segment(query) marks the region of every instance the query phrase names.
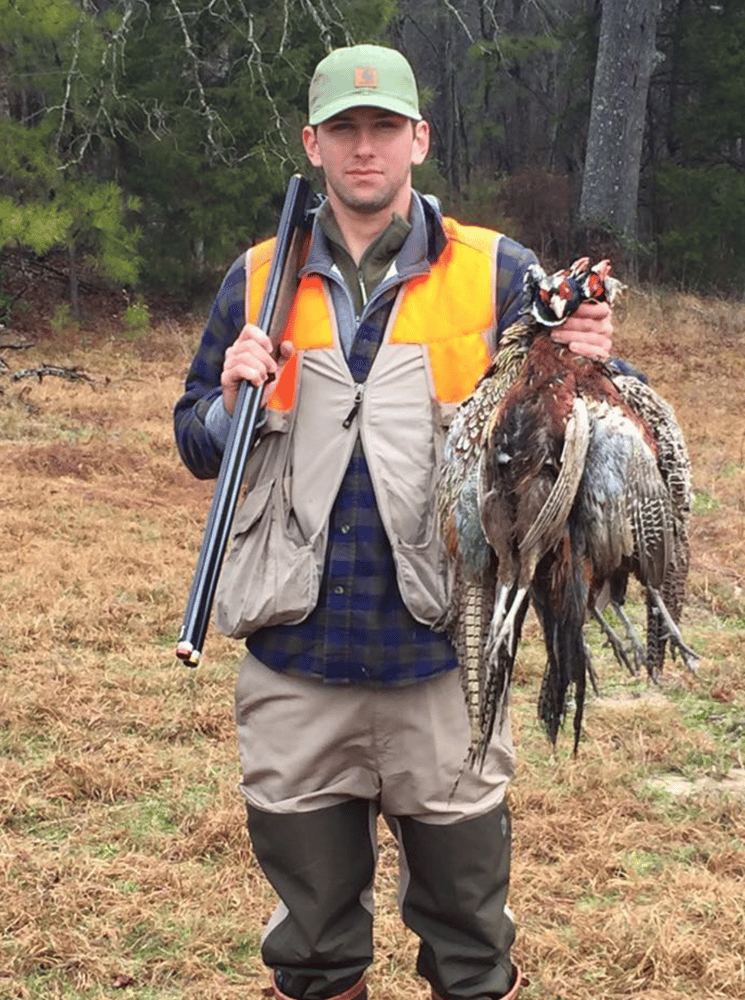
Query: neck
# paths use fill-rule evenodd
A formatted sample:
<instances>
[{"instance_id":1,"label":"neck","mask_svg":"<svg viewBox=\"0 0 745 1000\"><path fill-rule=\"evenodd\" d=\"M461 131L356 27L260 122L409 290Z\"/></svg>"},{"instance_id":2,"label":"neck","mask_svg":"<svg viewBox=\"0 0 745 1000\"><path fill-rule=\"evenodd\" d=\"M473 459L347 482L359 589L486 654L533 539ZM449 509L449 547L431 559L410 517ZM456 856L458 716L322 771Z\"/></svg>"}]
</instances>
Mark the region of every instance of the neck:
<instances>
[{"instance_id":1,"label":"neck","mask_svg":"<svg viewBox=\"0 0 745 1000\"><path fill-rule=\"evenodd\" d=\"M368 247L386 228L390 223L394 213L397 212L405 218L408 218L411 203L411 191L407 192L406 197L400 197L393 203L374 213L363 213L344 205L330 189L327 193L335 218L348 249L354 261L358 266Z\"/></svg>"}]
</instances>

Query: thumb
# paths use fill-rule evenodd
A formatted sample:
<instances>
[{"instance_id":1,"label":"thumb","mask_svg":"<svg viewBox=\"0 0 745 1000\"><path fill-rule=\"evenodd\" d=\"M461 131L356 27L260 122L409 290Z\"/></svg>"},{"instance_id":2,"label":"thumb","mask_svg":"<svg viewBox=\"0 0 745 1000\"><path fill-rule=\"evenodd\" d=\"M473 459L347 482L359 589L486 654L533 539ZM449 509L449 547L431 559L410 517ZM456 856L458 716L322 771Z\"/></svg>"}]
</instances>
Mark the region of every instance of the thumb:
<instances>
[{"instance_id":1,"label":"thumb","mask_svg":"<svg viewBox=\"0 0 745 1000\"><path fill-rule=\"evenodd\" d=\"M278 357L277 360L280 370L289 359L295 352L295 348L292 342L288 340L284 340L279 345Z\"/></svg>"},{"instance_id":2,"label":"thumb","mask_svg":"<svg viewBox=\"0 0 745 1000\"><path fill-rule=\"evenodd\" d=\"M285 340L278 345L276 360L277 366L276 372L270 374L265 383L265 388L262 401L262 405L266 405L268 399L274 391L276 384L282 373L283 369L287 362L295 352L295 348L291 341Z\"/></svg>"}]
</instances>

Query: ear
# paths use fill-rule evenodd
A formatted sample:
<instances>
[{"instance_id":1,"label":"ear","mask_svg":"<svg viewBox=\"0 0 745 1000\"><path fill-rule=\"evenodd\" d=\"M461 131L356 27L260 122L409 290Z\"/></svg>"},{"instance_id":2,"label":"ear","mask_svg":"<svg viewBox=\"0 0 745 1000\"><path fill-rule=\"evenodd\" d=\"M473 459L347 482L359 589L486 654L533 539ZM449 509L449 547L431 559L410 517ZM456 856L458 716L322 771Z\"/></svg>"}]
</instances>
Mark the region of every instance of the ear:
<instances>
[{"instance_id":1,"label":"ear","mask_svg":"<svg viewBox=\"0 0 745 1000\"><path fill-rule=\"evenodd\" d=\"M430 142L430 130L429 123L424 120L414 123L414 136L412 152L412 165L420 165L425 159L429 150Z\"/></svg>"},{"instance_id":2,"label":"ear","mask_svg":"<svg viewBox=\"0 0 745 1000\"><path fill-rule=\"evenodd\" d=\"M311 164L315 167L321 167L322 163L317 139L316 128L306 124L303 129L302 134L303 145L307 156Z\"/></svg>"}]
</instances>

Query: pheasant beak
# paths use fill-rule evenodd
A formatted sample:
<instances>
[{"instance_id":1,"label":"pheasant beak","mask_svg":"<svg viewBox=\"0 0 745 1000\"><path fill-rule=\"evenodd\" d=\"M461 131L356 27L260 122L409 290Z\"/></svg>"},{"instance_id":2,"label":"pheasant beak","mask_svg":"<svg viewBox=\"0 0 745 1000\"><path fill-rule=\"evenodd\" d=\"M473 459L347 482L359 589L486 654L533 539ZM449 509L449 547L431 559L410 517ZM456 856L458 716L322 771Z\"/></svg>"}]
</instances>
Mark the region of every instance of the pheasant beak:
<instances>
[{"instance_id":1,"label":"pheasant beak","mask_svg":"<svg viewBox=\"0 0 745 1000\"><path fill-rule=\"evenodd\" d=\"M551 309L559 320L563 320L568 303L568 299L559 294L552 295Z\"/></svg>"}]
</instances>

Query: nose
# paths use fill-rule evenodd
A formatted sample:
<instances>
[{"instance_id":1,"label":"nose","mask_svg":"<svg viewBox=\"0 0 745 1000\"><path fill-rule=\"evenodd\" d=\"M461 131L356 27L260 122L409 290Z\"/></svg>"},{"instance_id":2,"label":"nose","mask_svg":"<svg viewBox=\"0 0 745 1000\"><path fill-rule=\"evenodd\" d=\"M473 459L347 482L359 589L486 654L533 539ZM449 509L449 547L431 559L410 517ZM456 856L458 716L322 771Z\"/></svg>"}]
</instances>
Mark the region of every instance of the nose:
<instances>
[{"instance_id":1,"label":"nose","mask_svg":"<svg viewBox=\"0 0 745 1000\"><path fill-rule=\"evenodd\" d=\"M357 137L356 152L358 156L370 155L373 151L372 136L372 131L367 128L363 127L359 129Z\"/></svg>"}]
</instances>

